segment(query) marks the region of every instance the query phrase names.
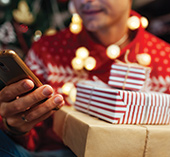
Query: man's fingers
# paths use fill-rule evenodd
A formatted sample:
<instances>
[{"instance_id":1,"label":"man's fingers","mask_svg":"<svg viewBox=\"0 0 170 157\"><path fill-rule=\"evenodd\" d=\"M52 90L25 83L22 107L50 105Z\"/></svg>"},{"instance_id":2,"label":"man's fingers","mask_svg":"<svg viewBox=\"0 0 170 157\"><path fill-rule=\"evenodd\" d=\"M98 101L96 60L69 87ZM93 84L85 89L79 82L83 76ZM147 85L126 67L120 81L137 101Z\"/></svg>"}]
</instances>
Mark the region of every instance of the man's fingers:
<instances>
[{"instance_id":1,"label":"man's fingers","mask_svg":"<svg viewBox=\"0 0 170 157\"><path fill-rule=\"evenodd\" d=\"M15 114L26 111L28 109L34 105L37 104L43 100L49 97L53 92L53 90L51 86L47 85L44 85L36 89L30 93L28 93L28 94L21 97L15 100L14 101L1 103L0 110L0 112L1 116L5 117L14 115Z\"/></svg>"},{"instance_id":2,"label":"man's fingers","mask_svg":"<svg viewBox=\"0 0 170 157\"><path fill-rule=\"evenodd\" d=\"M43 103L35 107L30 109L30 110L17 114L11 117L8 117L7 121L9 126L15 127L15 129L21 132L25 132L30 130L34 125L44 120L54 113L55 111L52 109L56 108L60 108L64 105L64 101L62 96L60 95L55 95L47 100Z\"/></svg>"},{"instance_id":3,"label":"man's fingers","mask_svg":"<svg viewBox=\"0 0 170 157\"><path fill-rule=\"evenodd\" d=\"M64 105L64 101L62 96L61 95L58 95L54 96L50 98L43 103L35 107L30 109L28 112L29 113L26 113L24 118L29 122L39 118L42 117L42 116L56 108L59 109Z\"/></svg>"},{"instance_id":4,"label":"man's fingers","mask_svg":"<svg viewBox=\"0 0 170 157\"><path fill-rule=\"evenodd\" d=\"M7 102L11 101L15 99L19 96L33 89L34 88L34 84L31 80L25 79L23 80L22 80L18 82L7 86L3 88L0 92L0 102Z\"/></svg>"}]
</instances>

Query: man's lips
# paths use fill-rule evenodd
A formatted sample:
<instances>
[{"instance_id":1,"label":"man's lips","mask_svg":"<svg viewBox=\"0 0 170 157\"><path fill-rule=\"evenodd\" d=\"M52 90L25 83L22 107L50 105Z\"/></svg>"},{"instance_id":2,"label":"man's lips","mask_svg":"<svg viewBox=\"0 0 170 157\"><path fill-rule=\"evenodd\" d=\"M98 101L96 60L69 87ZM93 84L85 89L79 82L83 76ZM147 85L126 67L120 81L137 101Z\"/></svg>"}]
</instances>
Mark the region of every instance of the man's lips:
<instances>
[{"instance_id":1,"label":"man's lips","mask_svg":"<svg viewBox=\"0 0 170 157\"><path fill-rule=\"evenodd\" d=\"M100 13L104 11L101 9L99 10L83 10L82 13L88 15L89 15Z\"/></svg>"}]
</instances>

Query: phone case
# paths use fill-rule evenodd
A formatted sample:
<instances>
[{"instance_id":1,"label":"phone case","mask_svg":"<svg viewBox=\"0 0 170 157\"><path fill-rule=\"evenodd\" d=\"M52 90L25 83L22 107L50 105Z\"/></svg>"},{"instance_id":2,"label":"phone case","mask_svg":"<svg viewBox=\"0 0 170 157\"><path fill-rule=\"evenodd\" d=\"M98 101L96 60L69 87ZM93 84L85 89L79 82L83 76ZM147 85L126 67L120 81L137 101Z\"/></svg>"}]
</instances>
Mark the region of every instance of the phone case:
<instances>
[{"instance_id":1,"label":"phone case","mask_svg":"<svg viewBox=\"0 0 170 157\"><path fill-rule=\"evenodd\" d=\"M0 89L2 89L5 85L9 85L10 84L18 81L22 79L28 78L32 80L35 84L38 87L42 85L42 83L40 81L27 66L21 58L12 50L2 50L4 51L0 51Z\"/></svg>"}]
</instances>

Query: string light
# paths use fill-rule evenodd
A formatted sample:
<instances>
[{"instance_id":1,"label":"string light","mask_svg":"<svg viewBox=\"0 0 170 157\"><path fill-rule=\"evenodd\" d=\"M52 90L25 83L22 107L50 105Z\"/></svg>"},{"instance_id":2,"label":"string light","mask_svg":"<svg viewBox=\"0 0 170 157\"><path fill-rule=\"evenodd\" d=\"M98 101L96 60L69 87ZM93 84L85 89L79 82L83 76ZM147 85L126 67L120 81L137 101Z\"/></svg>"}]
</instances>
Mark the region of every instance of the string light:
<instances>
[{"instance_id":1,"label":"string light","mask_svg":"<svg viewBox=\"0 0 170 157\"><path fill-rule=\"evenodd\" d=\"M94 57L89 56L89 52L87 48L83 47L81 47L77 49L76 52L76 57L74 58L73 59L71 63L73 68L73 69L78 70L82 70L84 67L86 70L90 70L89 71L94 69L96 65L96 61Z\"/></svg>"},{"instance_id":2,"label":"string light","mask_svg":"<svg viewBox=\"0 0 170 157\"><path fill-rule=\"evenodd\" d=\"M106 51L106 55L111 59L116 59L120 54L121 50L119 46L121 45L128 39L129 35L127 34L125 34L122 38L115 43L110 45L110 46L107 47Z\"/></svg>"},{"instance_id":3,"label":"string light","mask_svg":"<svg viewBox=\"0 0 170 157\"><path fill-rule=\"evenodd\" d=\"M146 53L141 53L143 54L138 54L136 57L137 61L140 65L147 66L151 63L151 56L150 55Z\"/></svg>"},{"instance_id":4,"label":"string light","mask_svg":"<svg viewBox=\"0 0 170 157\"><path fill-rule=\"evenodd\" d=\"M143 28L147 28L149 23L146 17L141 17L141 23Z\"/></svg>"},{"instance_id":5,"label":"string light","mask_svg":"<svg viewBox=\"0 0 170 157\"><path fill-rule=\"evenodd\" d=\"M77 34L81 32L82 30L82 20L78 14L77 13L73 13L70 25L69 27L71 32L74 34Z\"/></svg>"},{"instance_id":6,"label":"string light","mask_svg":"<svg viewBox=\"0 0 170 157\"><path fill-rule=\"evenodd\" d=\"M76 97L77 91L75 87L73 87L70 92L69 95L69 97L73 103L76 101Z\"/></svg>"},{"instance_id":7,"label":"string light","mask_svg":"<svg viewBox=\"0 0 170 157\"><path fill-rule=\"evenodd\" d=\"M77 57L76 57L74 58L73 59L71 63L73 68L73 69L78 70L82 70L84 66L84 64L83 60Z\"/></svg>"},{"instance_id":8,"label":"string light","mask_svg":"<svg viewBox=\"0 0 170 157\"><path fill-rule=\"evenodd\" d=\"M61 89L62 89L62 93L68 96L69 96L70 100L74 103L76 100L76 95L77 91L73 83L72 82L68 82L64 84Z\"/></svg>"},{"instance_id":9,"label":"string light","mask_svg":"<svg viewBox=\"0 0 170 157\"><path fill-rule=\"evenodd\" d=\"M76 52L76 57L83 59L85 59L89 56L89 52L85 47L81 47L77 49Z\"/></svg>"},{"instance_id":10,"label":"string light","mask_svg":"<svg viewBox=\"0 0 170 157\"><path fill-rule=\"evenodd\" d=\"M138 17L136 16L132 16L130 17L129 17L127 21L127 25L129 29L134 30L138 29L140 25L140 21Z\"/></svg>"},{"instance_id":11,"label":"string light","mask_svg":"<svg viewBox=\"0 0 170 157\"><path fill-rule=\"evenodd\" d=\"M84 65L85 69L90 71L94 69L96 65L96 61L95 58L90 56L91 57L88 57L85 61Z\"/></svg>"},{"instance_id":12,"label":"string light","mask_svg":"<svg viewBox=\"0 0 170 157\"><path fill-rule=\"evenodd\" d=\"M108 57L112 59L116 59L120 54L120 50L121 51L119 46L118 46L114 44L112 45L111 45L106 49L106 53Z\"/></svg>"},{"instance_id":13,"label":"string light","mask_svg":"<svg viewBox=\"0 0 170 157\"><path fill-rule=\"evenodd\" d=\"M77 24L82 24L82 20L78 14L76 13L75 12L72 16L72 21L71 19L72 23Z\"/></svg>"},{"instance_id":14,"label":"string light","mask_svg":"<svg viewBox=\"0 0 170 157\"><path fill-rule=\"evenodd\" d=\"M79 34L82 30L82 24L71 23L69 27L70 31L74 34Z\"/></svg>"},{"instance_id":15,"label":"string light","mask_svg":"<svg viewBox=\"0 0 170 157\"><path fill-rule=\"evenodd\" d=\"M72 88L74 88L74 84L72 82L69 82L65 83L62 87L62 93L66 95L70 95L69 94Z\"/></svg>"}]
</instances>

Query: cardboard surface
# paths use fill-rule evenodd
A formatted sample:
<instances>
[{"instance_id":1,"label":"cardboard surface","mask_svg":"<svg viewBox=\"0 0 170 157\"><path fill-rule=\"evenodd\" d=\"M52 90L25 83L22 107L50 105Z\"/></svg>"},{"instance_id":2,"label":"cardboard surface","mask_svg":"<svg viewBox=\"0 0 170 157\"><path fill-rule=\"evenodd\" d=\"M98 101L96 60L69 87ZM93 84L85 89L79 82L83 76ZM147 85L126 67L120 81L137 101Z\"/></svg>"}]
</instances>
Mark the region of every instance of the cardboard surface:
<instances>
[{"instance_id":1,"label":"cardboard surface","mask_svg":"<svg viewBox=\"0 0 170 157\"><path fill-rule=\"evenodd\" d=\"M157 126L152 125L148 125L146 126L148 131L149 131L148 134L148 140L147 144L146 153L145 157L170 157L170 127L169 125Z\"/></svg>"},{"instance_id":2,"label":"cardboard surface","mask_svg":"<svg viewBox=\"0 0 170 157\"><path fill-rule=\"evenodd\" d=\"M166 157L170 157L170 126L168 125L155 126L145 125L118 125L112 124L83 113L77 111L71 107L64 107L55 113L54 118L54 130L56 133L71 150L79 157L95 157L93 156L102 157L113 157L111 156L120 157L159 157L161 156Z\"/></svg>"}]
</instances>

